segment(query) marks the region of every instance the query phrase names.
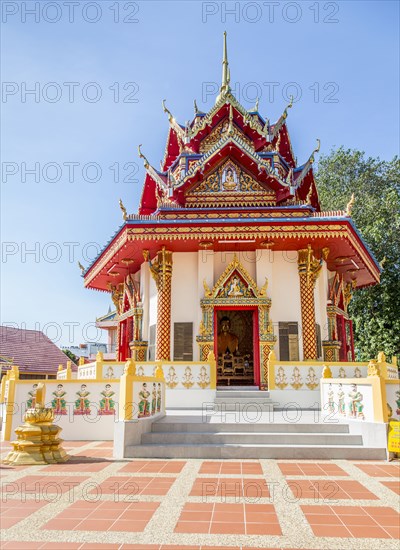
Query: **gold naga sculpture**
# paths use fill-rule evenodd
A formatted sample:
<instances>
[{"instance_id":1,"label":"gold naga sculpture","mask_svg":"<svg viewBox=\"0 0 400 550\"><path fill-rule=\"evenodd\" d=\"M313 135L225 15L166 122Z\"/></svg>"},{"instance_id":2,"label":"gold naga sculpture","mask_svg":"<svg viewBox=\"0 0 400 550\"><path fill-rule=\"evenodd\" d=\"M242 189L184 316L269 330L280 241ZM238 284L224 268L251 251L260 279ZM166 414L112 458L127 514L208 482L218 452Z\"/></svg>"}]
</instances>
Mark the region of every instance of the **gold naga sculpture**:
<instances>
[{"instance_id":1,"label":"gold naga sculpture","mask_svg":"<svg viewBox=\"0 0 400 550\"><path fill-rule=\"evenodd\" d=\"M27 409L23 419L24 423L16 428L17 440L12 442L13 450L9 452L3 462L6 464L19 465L36 465L62 463L68 461L69 457L61 445L63 440L58 437L62 429L53 423L54 419L54 412L52 408L45 407L44 402L44 392L45 388L43 383L39 383L36 390L35 403L35 407Z\"/></svg>"}]
</instances>

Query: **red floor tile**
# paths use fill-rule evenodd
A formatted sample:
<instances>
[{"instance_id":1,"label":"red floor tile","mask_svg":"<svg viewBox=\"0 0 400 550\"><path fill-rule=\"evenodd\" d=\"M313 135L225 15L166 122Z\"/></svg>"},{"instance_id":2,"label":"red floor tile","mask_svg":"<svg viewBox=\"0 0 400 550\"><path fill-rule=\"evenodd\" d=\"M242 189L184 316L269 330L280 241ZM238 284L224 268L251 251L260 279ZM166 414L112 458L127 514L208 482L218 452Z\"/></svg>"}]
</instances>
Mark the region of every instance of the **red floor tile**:
<instances>
[{"instance_id":1,"label":"red floor tile","mask_svg":"<svg viewBox=\"0 0 400 550\"><path fill-rule=\"evenodd\" d=\"M31 494L36 493L42 499L47 501L52 500L52 495L58 495L63 494L72 489L84 481L88 479L86 476L59 476L29 475L12 482L5 481L2 485L2 490L5 495L13 495L26 492Z\"/></svg>"},{"instance_id":2,"label":"red floor tile","mask_svg":"<svg viewBox=\"0 0 400 550\"><path fill-rule=\"evenodd\" d=\"M295 479L287 482L295 498L300 499L312 499L317 501L349 499L362 500L376 500L379 498L371 492L359 482L354 480L326 480Z\"/></svg>"},{"instance_id":3,"label":"red floor tile","mask_svg":"<svg viewBox=\"0 0 400 550\"><path fill-rule=\"evenodd\" d=\"M252 475L262 475L263 473L262 468L259 462L251 462L209 461L204 461L199 471L199 474L229 474Z\"/></svg>"},{"instance_id":4,"label":"red floor tile","mask_svg":"<svg viewBox=\"0 0 400 550\"><path fill-rule=\"evenodd\" d=\"M118 472L125 473L166 473L171 474L176 473L180 473L187 461L177 461L173 460L169 461L159 461L161 460L145 461L146 460L140 461L139 460L130 462L121 468Z\"/></svg>"},{"instance_id":5,"label":"red floor tile","mask_svg":"<svg viewBox=\"0 0 400 550\"><path fill-rule=\"evenodd\" d=\"M99 531L124 531L139 532L143 531L160 503L156 502L132 502L94 501L90 502L81 500L71 505L51 520L44 525L43 529L56 530L76 530Z\"/></svg>"},{"instance_id":6,"label":"red floor tile","mask_svg":"<svg viewBox=\"0 0 400 550\"><path fill-rule=\"evenodd\" d=\"M224 478L197 478L194 483L191 491L190 496L201 496L205 498L212 496L229 497L264 498L268 498L270 495L267 483L264 479Z\"/></svg>"},{"instance_id":7,"label":"red floor tile","mask_svg":"<svg viewBox=\"0 0 400 550\"><path fill-rule=\"evenodd\" d=\"M55 464L44 466L39 470L47 473L56 472L77 472L81 473L88 472L98 472L110 465L109 461L100 462L102 461L91 462L89 461L81 461L72 459L70 462L63 464Z\"/></svg>"},{"instance_id":8,"label":"red floor tile","mask_svg":"<svg viewBox=\"0 0 400 550\"><path fill-rule=\"evenodd\" d=\"M330 506L316 506L301 506L303 512L312 529L315 536L320 537L343 537L366 538L375 538L384 539L397 538L399 534L400 516L394 509L386 507Z\"/></svg>"},{"instance_id":9,"label":"red floor tile","mask_svg":"<svg viewBox=\"0 0 400 550\"><path fill-rule=\"evenodd\" d=\"M15 500L8 498L4 495L3 495L0 507L0 525L3 530L12 527L20 521L26 518L44 506L49 503L45 501L38 502L34 500L28 500L22 504L20 500Z\"/></svg>"},{"instance_id":10,"label":"red floor tile","mask_svg":"<svg viewBox=\"0 0 400 550\"><path fill-rule=\"evenodd\" d=\"M356 466L365 473L372 477L393 477L400 478L400 464L384 464L380 465L372 464L361 464L357 463Z\"/></svg>"},{"instance_id":11,"label":"red floor tile","mask_svg":"<svg viewBox=\"0 0 400 550\"><path fill-rule=\"evenodd\" d=\"M176 478L162 477L152 477L114 476L105 480L97 487L90 491L90 494L108 494L121 495L133 498L139 495L158 495L163 496L167 494Z\"/></svg>"},{"instance_id":12,"label":"red floor tile","mask_svg":"<svg viewBox=\"0 0 400 550\"><path fill-rule=\"evenodd\" d=\"M349 476L343 469L336 465L331 463L301 463L278 463L278 465L283 474L283 475L294 476L319 476L323 475L330 476Z\"/></svg>"},{"instance_id":13,"label":"red floor tile","mask_svg":"<svg viewBox=\"0 0 400 550\"><path fill-rule=\"evenodd\" d=\"M181 515L175 527L175 533L194 533L227 534L280 535L282 534L276 513L273 505L253 504L241 504L215 503L211 504L201 503L186 503L182 511Z\"/></svg>"},{"instance_id":14,"label":"red floor tile","mask_svg":"<svg viewBox=\"0 0 400 550\"><path fill-rule=\"evenodd\" d=\"M380 483L390 489L398 495L400 495L400 482L396 480L397 481L381 481Z\"/></svg>"},{"instance_id":15,"label":"red floor tile","mask_svg":"<svg viewBox=\"0 0 400 550\"><path fill-rule=\"evenodd\" d=\"M104 448L98 448L96 449L92 449L81 451L77 453L74 453L74 456L80 457L78 456L93 458L112 458L113 456L113 451L112 449Z\"/></svg>"}]
</instances>

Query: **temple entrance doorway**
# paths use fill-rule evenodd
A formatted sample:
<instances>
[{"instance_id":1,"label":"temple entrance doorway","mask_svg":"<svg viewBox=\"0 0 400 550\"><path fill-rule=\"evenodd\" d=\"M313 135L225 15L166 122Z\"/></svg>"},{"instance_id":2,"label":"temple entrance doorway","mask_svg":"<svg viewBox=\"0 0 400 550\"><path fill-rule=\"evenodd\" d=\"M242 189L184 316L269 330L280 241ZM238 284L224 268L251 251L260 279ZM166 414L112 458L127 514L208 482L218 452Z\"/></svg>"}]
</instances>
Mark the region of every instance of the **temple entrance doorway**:
<instances>
[{"instance_id":1,"label":"temple entrance doorway","mask_svg":"<svg viewBox=\"0 0 400 550\"><path fill-rule=\"evenodd\" d=\"M247 307L237 308L215 308L215 336L217 364L217 386L247 386L259 385L258 323L258 308Z\"/></svg>"}]
</instances>

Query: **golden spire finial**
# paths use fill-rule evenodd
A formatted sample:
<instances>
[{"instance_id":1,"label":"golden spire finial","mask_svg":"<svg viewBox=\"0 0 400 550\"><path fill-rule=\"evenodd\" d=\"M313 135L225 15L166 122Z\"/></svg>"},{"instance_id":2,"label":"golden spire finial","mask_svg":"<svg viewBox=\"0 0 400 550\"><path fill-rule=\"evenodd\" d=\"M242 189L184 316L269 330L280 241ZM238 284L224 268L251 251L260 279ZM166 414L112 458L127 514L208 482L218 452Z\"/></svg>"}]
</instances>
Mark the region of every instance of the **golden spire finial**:
<instances>
[{"instance_id":1,"label":"golden spire finial","mask_svg":"<svg viewBox=\"0 0 400 550\"><path fill-rule=\"evenodd\" d=\"M200 111L199 110L197 104L196 99L194 99L194 109L195 115L199 114Z\"/></svg>"},{"instance_id":2,"label":"golden spire finial","mask_svg":"<svg viewBox=\"0 0 400 550\"><path fill-rule=\"evenodd\" d=\"M230 74L228 58L227 47L227 32L224 30L223 54L222 69L222 80L220 89L220 93L217 97L216 102L224 96L230 91Z\"/></svg>"},{"instance_id":3,"label":"golden spire finial","mask_svg":"<svg viewBox=\"0 0 400 550\"><path fill-rule=\"evenodd\" d=\"M82 276L85 272L85 269L83 265L78 261L78 266L82 273Z\"/></svg>"},{"instance_id":4,"label":"golden spire finial","mask_svg":"<svg viewBox=\"0 0 400 550\"><path fill-rule=\"evenodd\" d=\"M253 109L253 111L258 112L259 108L259 97L257 97L256 100L255 105Z\"/></svg>"}]
</instances>

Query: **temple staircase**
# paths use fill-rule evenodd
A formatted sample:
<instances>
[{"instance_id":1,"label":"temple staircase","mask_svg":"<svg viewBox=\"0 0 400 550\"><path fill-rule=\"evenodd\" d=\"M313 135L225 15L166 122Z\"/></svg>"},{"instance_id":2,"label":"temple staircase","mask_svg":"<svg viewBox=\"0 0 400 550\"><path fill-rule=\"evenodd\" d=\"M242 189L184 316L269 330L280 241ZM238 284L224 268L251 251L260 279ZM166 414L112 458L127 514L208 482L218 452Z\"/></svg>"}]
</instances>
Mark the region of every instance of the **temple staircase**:
<instances>
[{"instance_id":1,"label":"temple staircase","mask_svg":"<svg viewBox=\"0 0 400 550\"><path fill-rule=\"evenodd\" d=\"M349 425L345 423L323 423L314 417L315 413L310 411L299 411L303 417L301 421L296 421L279 411L274 411L273 404L268 392L249 387L218 389L213 410L209 406L203 411L172 411L163 418L152 424L151 432L141 434L141 445L126 446L125 457L136 458L189 458L234 459L268 458L291 459L386 459L386 450L378 447L365 447L361 434L351 434Z\"/></svg>"}]
</instances>

